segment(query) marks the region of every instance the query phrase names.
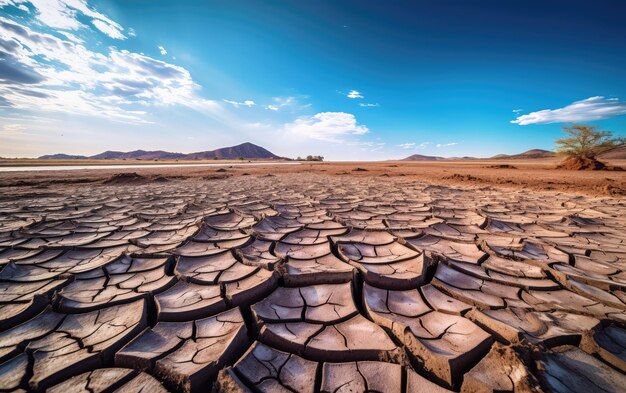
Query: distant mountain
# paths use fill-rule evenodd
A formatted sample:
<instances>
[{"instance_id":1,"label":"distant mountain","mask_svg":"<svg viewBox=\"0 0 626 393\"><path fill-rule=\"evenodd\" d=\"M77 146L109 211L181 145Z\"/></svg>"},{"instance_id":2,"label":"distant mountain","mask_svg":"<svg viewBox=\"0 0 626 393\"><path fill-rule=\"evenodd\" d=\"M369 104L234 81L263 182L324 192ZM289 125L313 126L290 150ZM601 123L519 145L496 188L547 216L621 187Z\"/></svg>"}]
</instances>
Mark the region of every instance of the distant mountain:
<instances>
[{"instance_id":1,"label":"distant mountain","mask_svg":"<svg viewBox=\"0 0 626 393\"><path fill-rule=\"evenodd\" d=\"M102 153L92 156L87 158L94 159L139 159L143 160L160 159L180 159L185 158L186 155L182 153L174 153L163 151L151 151L138 150L129 152L110 151L106 151Z\"/></svg>"},{"instance_id":2,"label":"distant mountain","mask_svg":"<svg viewBox=\"0 0 626 393\"><path fill-rule=\"evenodd\" d=\"M547 150L539 149L532 149L525 152L517 154L511 155L501 154L491 157L493 159L536 159L551 158L556 156L556 153Z\"/></svg>"},{"instance_id":3,"label":"distant mountain","mask_svg":"<svg viewBox=\"0 0 626 393\"><path fill-rule=\"evenodd\" d=\"M430 156L418 154L414 154L402 160L403 161L437 161L446 160L446 158L442 157L434 156Z\"/></svg>"},{"instance_id":4,"label":"distant mountain","mask_svg":"<svg viewBox=\"0 0 626 393\"><path fill-rule=\"evenodd\" d=\"M601 155L600 156L601 159L626 159L626 144L624 144L608 152Z\"/></svg>"},{"instance_id":5,"label":"distant mountain","mask_svg":"<svg viewBox=\"0 0 626 393\"><path fill-rule=\"evenodd\" d=\"M247 142L240 145L222 148L210 151L206 151L186 154L163 151L150 151L138 150L129 152L111 151L106 151L102 153L91 156L86 156L61 154L45 155L38 158L42 159L134 159L138 160L175 159L191 160L210 159L236 159L240 158L249 159L276 159L280 158L269 151L259 146Z\"/></svg>"},{"instance_id":6,"label":"distant mountain","mask_svg":"<svg viewBox=\"0 0 626 393\"><path fill-rule=\"evenodd\" d=\"M532 149L525 152L519 154L511 155L502 154L492 157L492 159L533 159L552 158L557 156L556 152L540 149ZM610 151L599 156L599 158L604 159L626 159L626 144L618 147Z\"/></svg>"},{"instance_id":7,"label":"distant mountain","mask_svg":"<svg viewBox=\"0 0 626 393\"><path fill-rule=\"evenodd\" d=\"M51 155L45 155L38 158L41 159L55 159L62 160L67 159L65 160L74 159L85 159L89 157L78 155L58 154L53 154Z\"/></svg>"},{"instance_id":8,"label":"distant mountain","mask_svg":"<svg viewBox=\"0 0 626 393\"><path fill-rule=\"evenodd\" d=\"M211 151L209 151L187 154L186 159L212 159L216 158L221 159L236 159L241 157L246 158L271 158L273 159L280 158L264 148L248 142L235 146L222 148Z\"/></svg>"},{"instance_id":9,"label":"distant mountain","mask_svg":"<svg viewBox=\"0 0 626 393\"><path fill-rule=\"evenodd\" d=\"M511 155L503 154L499 154L492 157L489 159L538 159L555 157L556 153L547 150L537 149L533 149L522 153ZM472 160L477 160L478 158L469 156L457 157L449 157L431 156L418 154L414 154L402 160L405 161L445 161ZM626 148L624 152L626 155Z\"/></svg>"}]
</instances>

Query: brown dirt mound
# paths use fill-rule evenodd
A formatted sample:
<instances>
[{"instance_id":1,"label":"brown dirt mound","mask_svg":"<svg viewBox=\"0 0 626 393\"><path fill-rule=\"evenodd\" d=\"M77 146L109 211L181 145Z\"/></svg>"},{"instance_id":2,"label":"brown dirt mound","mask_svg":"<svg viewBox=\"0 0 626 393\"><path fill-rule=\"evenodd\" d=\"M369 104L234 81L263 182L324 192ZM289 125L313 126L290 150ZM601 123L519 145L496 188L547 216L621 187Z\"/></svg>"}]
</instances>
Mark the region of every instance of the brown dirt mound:
<instances>
[{"instance_id":1,"label":"brown dirt mound","mask_svg":"<svg viewBox=\"0 0 626 393\"><path fill-rule=\"evenodd\" d=\"M517 169L517 167L513 165L505 164L501 164L499 165L492 165L487 167L487 168L500 169Z\"/></svg>"},{"instance_id":2,"label":"brown dirt mound","mask_svg":"<svg viewBox=\"0 0 626 393\"><path fill-rule=\"evenodd\" d=\"M153 177L150 179L154 182L164 183L165 182L169 182L170 179L168 177L160 175L158 175Z\"/></svg>"},{"instance_id":3,"label":"brown dirt mound","mask_svg":"<svg viewBox=\"0 0 626 393\"><path fill-rule=\"evenodd\" d=\"M134 184L145 183L148 179L145 177L134 172L130 172L128 173L119 173L115 174L108 179L103 182L104 184L113 185L121 185Z\"/></svg>"},{"instance_id":4,"label":"brown dirt mound","mask_svg":"<svg viewBox=\"0 0 626 393\"><path fill-rule=\"evenodd\" d=\"M367 169L358 167L352 170L354 172L364 172L368 171Z\"/></svg>"},{"instance_id":5,"label":"brown dirt mound","mask_svg":"<svg viewBox=\"0 0 626 393\"><path fill-rule=\"evenodd\" d=\"M612 196L625 196L626 194L626 190L623 189L619 187L616 187L611 185L608 185L604 186L604 191L608 194Z\"/></svg>"},{"instance_id":6,"label":"brown dirt mound","mask_svg":"<svg viewBox=\"0 0 626 393\"><path fill-rule=\"evenodd\" d=\"M459 180L466 181L464 180L473 181L482 180L481 178L470 175L454 174L450 176L444 177L444 179L451 180Z\"/></svg>"},{"instance_id":7,"label":"brown dirt mound","mask_svg":"<svg viewBox=\"0 0 626 393\"><path fill-rule=\"evenodd\" d=\"M572 157L565 160L557 166L557 169L576 170L608 170L607 166L601 162L594 159L585 159L577 157Z\"/></svg>"},{"instance_id":8,"label":"brown dirt mound","mask_svg":"<svg viewBox=\"0 0 626 393\"><path fill-rule=\"evenodd\" d=\"M209 176L205 176L201 179L208 180L220 180L225 179L231 177L228 175L207 175Z\"/></svg>"}]
</instances>

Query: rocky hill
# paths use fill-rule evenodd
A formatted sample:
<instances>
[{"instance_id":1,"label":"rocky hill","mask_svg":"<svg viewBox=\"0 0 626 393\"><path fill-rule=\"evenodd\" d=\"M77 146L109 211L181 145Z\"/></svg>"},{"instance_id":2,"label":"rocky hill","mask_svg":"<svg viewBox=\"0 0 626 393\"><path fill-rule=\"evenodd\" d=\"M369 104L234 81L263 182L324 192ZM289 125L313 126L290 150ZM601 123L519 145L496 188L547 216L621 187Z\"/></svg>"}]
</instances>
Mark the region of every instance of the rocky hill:
<instances>
[{"instance_id":1,"label":"rocky hill","mask_svg":"<svg viewBox=\"0 0 626 393\"><path fill-rule=\"evenodd\" d=\"M137 150L129 152L113 151L106 151L102 153L90 156L59 154L45 155L38 158L43 159L114 159L161 160L172 159L189 160L212 159L236 159L240 158L249 159L276 159L280 158L266 149L251 143L247 142L242 144L234 146L221 148L209 151L196 152L187 154L163 151L153 151Z\"/></svg>"}]
</instances>

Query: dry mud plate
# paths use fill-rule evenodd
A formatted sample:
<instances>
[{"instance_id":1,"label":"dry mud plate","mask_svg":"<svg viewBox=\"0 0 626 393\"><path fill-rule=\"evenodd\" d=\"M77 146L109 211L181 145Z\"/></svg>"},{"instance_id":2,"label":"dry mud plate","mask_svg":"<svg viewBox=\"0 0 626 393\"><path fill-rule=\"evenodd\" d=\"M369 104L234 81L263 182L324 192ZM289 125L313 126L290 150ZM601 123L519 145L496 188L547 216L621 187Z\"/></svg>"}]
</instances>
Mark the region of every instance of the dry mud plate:
<instances>
[{"instance_id":1,"label":"dry mud plate","mask_svg":"<svg viewBox=\"0 0 626 393\"><path fill-rule=\"evenodd\" d=\"M18 198L0 200L0 391L101 392L233 392L364 392L510 392L626 392L626 201L615 198L592 198L553 193L436 187L406 179L303 175L252 176L210 181L197 180L52 189L39 196L24 188Z\"/></svg>"}]
</instances>

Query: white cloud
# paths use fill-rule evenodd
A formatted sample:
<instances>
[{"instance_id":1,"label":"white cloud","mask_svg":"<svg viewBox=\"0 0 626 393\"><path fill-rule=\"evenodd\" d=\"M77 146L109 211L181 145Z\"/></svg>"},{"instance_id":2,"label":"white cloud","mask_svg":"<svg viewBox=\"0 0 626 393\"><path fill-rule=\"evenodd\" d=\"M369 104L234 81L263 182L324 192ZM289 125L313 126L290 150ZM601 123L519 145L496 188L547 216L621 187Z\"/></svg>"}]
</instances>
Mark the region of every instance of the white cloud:
<instances>
[{"instance_id":1,"label":"white cloud","mask_svg":"<svg viewBox=\"0 0 626 393\"><path fill-rule=\"evenodd\" d=\"M383 151L386 144L385 142L362 141L352 141L347 143L347 145L351 146L355 146L361 150L361 151L368 152L381 152Z\"/></svg>"},{"instance_id":2,"label":"white cloud","mask_svg":"<svg viewBox=\"0 0 626 393\"><path fill-rule=\"evenodd\" d=\"M25 126L21 124L4 124L2 127L2 131L6 133L13 133L21 131L25 129Z\"/></svg>"},{"instance_id":3,"label":"white cloud","mask_svg":"<svg viewBox=\"0 0 626 393\"><path fill-rule=\"evenodd\" d=\"M297 103L297 99L295 97L289 96L287 97L274 97L272 98L273 104L269 104L264 106L265 109L274 111L278 111L283 108L289 106L295 105Z\"/></svg>"},{"instance_id":4,"label":"white cloud","mask_svg":"<svg viewBox=\"0 0 626 393\"><path fill-rule=\"evenodd\" d=\"M136 53L109 47L102 53L90 50L75 40L64 40L50 34L37 32L28 27L0 16L0 41L6 49L5 69L0 78L0 96L12 109L69 113L87 116L104 117L108 119L136 123L146 122L147 106L158 106L182 105L204 113L216 113L221 109L218 103L199 97L196 92L199 88L185 68Z\"/></svg>"},{"instance_id":5,"label":"white cloud","mask_svg":"<svg viewBox=\"0 0 626 393\"><path fill-rule=\"evenodd\" d=\"M92 24L103 33L114 39L125 39L122 26L88 5L86 0L0 0L0 6L12 5L21 9L25 7L24 3L30 3L34 8L36 17L38 21L52 28L68 30L75 30L87 28L79 19L81 16L90 19Z\"/></svg>"},{"instance_id":6,"label":"white cloud","mask_svg":"<svg viewBox=\"0 0 626 393\"><path fill-rule=\"evenodd\" d=\"M271 127L271 125L266 123L256 122L254 123L247 123L246 125L251 128L256 129L267 129Z\"/></svg>"},{"instance_id":7,"label":"white cloud","mask_svg":"<svg viewBox=\"0 0 626 393\"><path fill-rule=\"evenodd\" d=\"M242 102L240 102L229 100L224 99L223 101L232 105L236 107L244 106L251 107L256 105L256 103L252 100L246 100Z\"/></svg>"},{"instance_id":8,"label":"white cloud","mask_svg":"<svg viewBox=\"0 0 626 393\"><path fill-rule=\"evenodd\" d=\"M128 28L128 35L131 37L136 37L136 33L134 29L132 28Z\"/></svg>"},{"instance_id":9,"label":"white cloud","mask_svg":"<svg viewBox=\"0 0 626 393\"><path fill-rule=\"evenodd\" d=\"M416 145L416 143L412 142L414 143L403 143L396 146L403 148L404 149L411 149L415 147Z\"/></svg>"},{"instance_id":10,"label":"white cloud","mask_svg":"<svg viewBox=\"0 0 626 393\"><path fill-rule=\"evenodd\" d=\"M518 114L524 111L521 109L513 109L512 112L516 114Z\"/></svg>"},{"instance_id":11,"label":"white cloud","mask_svg":"<svg viewBox=\"0 0 626 393\"><path fill-rule=\"evenodd\" d=\"M111 24L109 24L101 20L95 19L91 22L95 27L103 33L110 37L114 39L126 39L125 35L121 31L119 28Z\"/></svg>"},{"instance_id":12,"label":"white cloud","mask_svg":"<svg viewBox=\"0 0 626 393\"><path fill-rule=\"evenodd\" d=\"M322 112L312 116L302 117L297 119L293 122L285 125L286 130L294 134L308 137L314 139L326 141L338 142L342 142L342 137L352 135L363 135L369 131L367 127L363 125L359 125L356 118L353 114L342 112Z\"/></svg>"},{"instance_id":13,"label":"white cloud","mask_svg":"<svg viewBox=\"0 0 626 393\"><path fill-rule=\"evenodd\" d=\"M429 144L430 146L430 142L423 142L419 144L415 143L416 142L413 142L409 143L404 143L397 145L395 145L403 149L415 149L413 148L425 149ZM441 145L437 146L440 147L441 147Z\"/></svg>"},{"instance_id":14,"label":"white cloud","mask_svg":"<svg viewBox=\"0 0 626 393\"><path fill-rule=\"evenodd\" d=\"M26 12L30 12L30 9L26 6L23 4L21 4L16 7L21 10Z\"/></svg>"},{"instance_id":15,"label":"white cloud","mask_svg":"<svg viewBox=\"0 0 626 393\"><path fill-rule=\"evenodd\" d=\"M450 142L452 143L440 144L436 144L436 147L439 148L453 146L458 145L458 143L454 142Z\"/></svg>"},{"instance_id":16,"label":"white cloud","mask_svg":"<svg viewBox=\"0 0 626 393\"><path fill-rule=\"evenodd\" d=\"M75 43L84 43L84 40L81 39L75 35L66 31L58 31L58 33L64 36L71 41Z\"/></svg>"},{"instance_id":17,"label":"white cloud","mask_svg":"<svg viewBox=\"0 0 626 393\"><path fill-rule=\"evenodd\" d=\"M377 103L359 103L359 106L364 107L378 107L381 105Z\"/></svg>"},{"instance_id":18,"label":"white cloud","mask_svg":"<svg viewBox=\"0 0 626 393\"><path fill-rule=\"evenodd\" d=\"M167 51L163 46L158 46L158 48L160 52L160 54L164 56L167 55L168 52Z\"/></svg>"},{"instance_id":19,"label":"white cloud","mask_svg":"<svg viewBox=\"0 0 626 393\"><path fill-rule=\"evenodd\" d=\"M374 152L379 152L383 151L384 147L387 144L385 143L376 143L374 147L369 151Z\"/></svg>"},{"instance_id":20,"label":"white cloud","mask_svg":"<svg viewBox=\"0 0 626 393\"><path fill-rule=\"evenodd\" d=\"M519 116L510 122L521 125L538 124L543 124L563 122L576 122L598 120L626 114L626 103L620 102L618 98L607 98L600 96L595 96L579 101L558 109L548 109L534 112Z\"/></svg>"},{"instance_id":21,"label":"white cloud","mask_svg":"<svg viewBox=\"0 0 626 393\"><path fill-rule=\"evenodd\" d=\"M346 95L348 98L355 99L360 98L364 98L362 94L358 91L356 90L352 90Z\"/></svg>"}]
</instances>

